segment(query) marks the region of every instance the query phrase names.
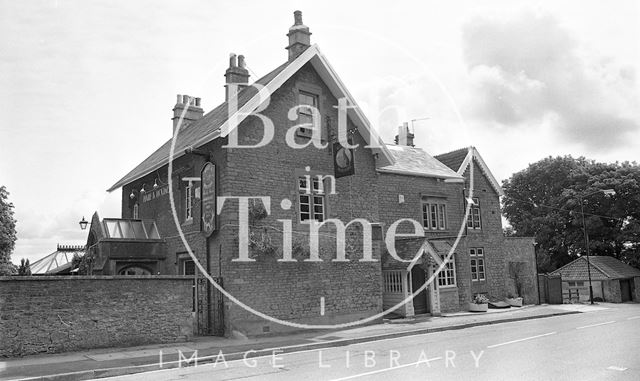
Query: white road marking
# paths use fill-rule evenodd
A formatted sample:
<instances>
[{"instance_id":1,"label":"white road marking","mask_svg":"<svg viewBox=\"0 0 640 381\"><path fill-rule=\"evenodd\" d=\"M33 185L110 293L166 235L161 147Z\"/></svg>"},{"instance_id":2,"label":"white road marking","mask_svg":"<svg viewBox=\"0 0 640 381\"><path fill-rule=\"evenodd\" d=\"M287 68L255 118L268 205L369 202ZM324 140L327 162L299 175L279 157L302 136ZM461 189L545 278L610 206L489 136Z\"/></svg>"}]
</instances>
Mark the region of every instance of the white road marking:
<instances>
[{"instance_id":1,"label":"white road marking","mask_svg":"<svg viewBox=\"0 0 640 381\"><path fill-rule=\"evenodd\" d=\"M608 324L615 323L615 321L609 321L607 322L600 323L584 326L579 327L575 328L578 330L593 327L604 325Z\"/></svg>"},{"instance_id":2,"label":"white road marking","mask_svg":"<svg viewBox=\"0 0 640 381\"><path fill-rule=\"evenodd\" d=\"M368 372L349 376L331 380L334 381L339 381L348 380L352 379L381 373L397 369L405 368L411 366L415 366L421 363L429 362L442 359L442 357L436 357L431 359L421 360L416 362L388 368L381 369Z\"/></svg>"},{"instance_id":3,"label":"white road marking","mask_svg":"<svg viewBox=\"0 0 640 381\"><path fill-rule=\"evenodd\" d=\"M624 371L628 369L628 368L621 367L615 366L610 366L606 369L610 370L623 371Z\"/></svg>"},{"instance_id":4,"label":"white road marking","mask_svg":"<svg viewBox=\"0 0 640 381\"><path fill-rule=\"evenodd\" d=\"M320 315L323 316L324 316L325 312L325 299L326 298L322 297L320 299Z\"/></svg>"},{"instance_id":5,"label":"white road marking","mask_svg":"<svg viewBox=\"0 0 640 381\"><path fill-rule=\"evenodd\" d=\"M633 316L635 317L631 317L627 318L627 320L631 320L640 319L640 316Z\"/></svg>"},{"instance_id":6,"label":"white road marking","mask_svg":"<svg viewBox=\"0 0 640 381\"><path fill-rule=\"evenodd\" d=\"M487 347L489 349L497 347L514 343L520 342L537 338L552 335L558 333L554 331L549 333L538 335L520 339L510 341L502 343L491 345Z\"/></svg>"}]
</instances>

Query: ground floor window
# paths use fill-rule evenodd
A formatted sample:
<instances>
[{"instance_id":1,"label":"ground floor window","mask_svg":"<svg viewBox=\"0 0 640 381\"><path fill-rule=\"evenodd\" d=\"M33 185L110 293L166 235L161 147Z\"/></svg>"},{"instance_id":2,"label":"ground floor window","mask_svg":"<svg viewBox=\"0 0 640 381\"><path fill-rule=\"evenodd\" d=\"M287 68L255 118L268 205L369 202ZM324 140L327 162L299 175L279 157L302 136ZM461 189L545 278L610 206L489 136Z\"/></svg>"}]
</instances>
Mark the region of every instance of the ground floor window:
<instances>
[{"instance_id":1,"label":"ground floor window","mask_svg":"<svg viewBox=\"0 0 640 381\"><path fill-rule=\"evenodd\" d=\"M455 259L455 255L452 255L438 275L438 285L441 287L455 287L456 285ZM443 262L446 258L446 255L442 255Z\"/></svg>"}]
</instances>

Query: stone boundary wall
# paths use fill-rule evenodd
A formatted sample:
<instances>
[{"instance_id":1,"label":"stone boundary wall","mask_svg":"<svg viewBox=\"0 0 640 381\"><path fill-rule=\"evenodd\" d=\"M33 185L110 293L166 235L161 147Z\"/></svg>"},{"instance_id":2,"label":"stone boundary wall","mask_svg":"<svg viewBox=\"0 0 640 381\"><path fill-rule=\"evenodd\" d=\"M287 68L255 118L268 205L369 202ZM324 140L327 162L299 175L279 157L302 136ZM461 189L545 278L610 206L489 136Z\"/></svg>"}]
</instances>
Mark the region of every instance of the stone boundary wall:
<instances>
[{"instance_id":1,"label":"stone boundary wall","mask_svg":"<svg viewBox=\"0 0 640 381\"><path fill-rule=\"evenodd\" d=\"M22 356L43 353L53 353L103 347L124 346L184 341L189 339L193 334L192 299L192 278L185 276L21 276L17 277L0 277L0 357Z\"/></svg>"}]
</instances>

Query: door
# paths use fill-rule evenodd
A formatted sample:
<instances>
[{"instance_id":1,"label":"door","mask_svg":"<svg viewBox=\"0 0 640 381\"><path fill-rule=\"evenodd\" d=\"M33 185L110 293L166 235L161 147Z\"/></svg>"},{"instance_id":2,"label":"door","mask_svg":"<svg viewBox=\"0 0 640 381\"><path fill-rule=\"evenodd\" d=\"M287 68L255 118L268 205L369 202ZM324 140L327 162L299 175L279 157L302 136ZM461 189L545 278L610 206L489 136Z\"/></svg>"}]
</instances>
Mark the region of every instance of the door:
<instances>
[{"instance_id":1,"label":"door","mask_svg":"<svg viewBox=\"0 0 640 381\"><path fill-rule=\"evenodd\" d=\"M631 293L630 280L626 279L627 280L620 280L621 296L621 301L624 302L631 301Z\"/></svg>"},{"instance_id":2,"label":"door","mask_svg":"<svg viewBox=\"0 0 640 381\"><path fill-rule=\"evenodd\" d=\"M412 292L418 289L423 286L426 280L425 271L418 266L414 266L411 271L411 288ZM428 312L427 297L426 288L413 298L414 314L423 314Z\"/></svg>"}]
</instances>

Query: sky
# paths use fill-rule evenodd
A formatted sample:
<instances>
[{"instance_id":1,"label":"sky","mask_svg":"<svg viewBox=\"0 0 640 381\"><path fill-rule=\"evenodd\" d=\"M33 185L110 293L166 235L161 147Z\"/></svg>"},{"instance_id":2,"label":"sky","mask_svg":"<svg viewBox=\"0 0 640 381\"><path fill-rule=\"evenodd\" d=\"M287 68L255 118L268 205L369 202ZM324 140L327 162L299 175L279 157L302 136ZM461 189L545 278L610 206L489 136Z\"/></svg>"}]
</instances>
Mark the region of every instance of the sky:
<instances>
[{"instance_id":1,"label":"sky","mask_svg":"<svg viewBox=\"0 0 640 381\"><path fill-rule=\"evenodd\" d=\"M56 244L85 244L87 232L79 229L78 221L97 210L102 217L120 217L121 192L106 193L108 188L172 136L172 110L177 93L201 97L206 113L224 100L224 74L230 53L244 54L254 81L286 60L287 30L293 23L293 10L302 10L304 23L310 28L312 42L318 45L383 139L391 143L400 123L409 122L415 131L415 144L433 155L472 145L477 148L499 182L546 156L566 155L581 156L605 162L638 160L640 153L640 117L638 76L640 69L640 7L636 1L426 1L367 2L363 1L231 1L14 1L0 0L0 101L5 111L0 114L0 185L6 186L16 210L18 240L11 260L17 264L22 257L34 261L56 250Z\"/></svg>"}]
</instances>

